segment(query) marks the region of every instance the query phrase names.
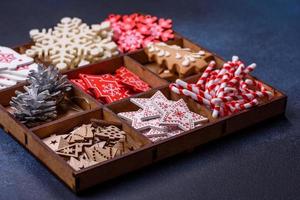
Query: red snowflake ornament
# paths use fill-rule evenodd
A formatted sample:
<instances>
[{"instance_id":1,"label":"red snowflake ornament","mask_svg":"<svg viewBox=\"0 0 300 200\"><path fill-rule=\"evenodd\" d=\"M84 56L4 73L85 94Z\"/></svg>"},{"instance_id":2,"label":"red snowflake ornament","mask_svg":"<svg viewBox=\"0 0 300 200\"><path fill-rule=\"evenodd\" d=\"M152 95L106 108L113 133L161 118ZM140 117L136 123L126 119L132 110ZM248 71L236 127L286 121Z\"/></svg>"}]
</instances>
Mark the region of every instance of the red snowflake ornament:
<instances>
[{"instance_id":1,"label":"red snowflake ornament","mask_svg":"<svg viewBox=\"0 0 300 200\"><path fill-rule=\"evenodd\" d=\"M141 16L140 21L145 24L150 25L154 24L157 20L157 17L149 15L147 15L142 17Z\"/></svg>"},{"instance_id":2,"label":"red snowflake ornament","mask_svg":"<svg viewBox=\"0 0 300 200\"><path fill-rule=\"evenodd\" d=\"M167 30L163 32L160 37L161 37L161 40L165 42L169 40L174 38L175 36L174 37L174 32L171 30Z\"/></svg>"},{"instance_id":3,"label":"red snowflake ornament","mask_svg":"<svg viewBox=\"0 0 300 200\"><path fill-rule=\"evenodd\" d=\"M149 31L151 36L156 39L160 39L162 34L164 30L162 27L157 24L154 24L149 27Z\"/></svg>"},{"instance_id":4,"label":"red snowflake ornament","mask_svg":"<svg viewBox=\"0 0 300 200\"><path fill-rule=\"evenodd\" d=\"M108 15L110 16L106 19L111 22L111 25L114 31L114 39L118 45L121 52L131 52L139 49L144 47L150 43L155 42L163 41L164 42L174 38L174 34L172 28L172 19L165 19L161 18L159 19L155 16L147 15L143 15L134 13L130 15Z\"/></svg>"},{"instance_id":5,"label":"red snowflake ornament","mask_svg":"<svg viewBox=\"0 0 300 200\"><path fill-rule=\"evenodd\" d=\"M128 23L135 24L136 20L136 14L131 14L133 15L125 15L122 17L122 21L125 23Z\"/></svg>"},{"instance_id":6,"label":"red snowflake ornament","mask_svg":"<svg viewBox=\"0 0 300 200\"><path fill-rule=\"evenodd\" d=\"M140 23L138 24L137 25L137 31L144 35L150 35L150 33L149 26L145 24Z\"/></svg>"},{"instance_id":7,"label":"red snowflake ornament","mask_svg":"<svg viewBox=\"0 0 300 200\"><path fill-rule=\"evenodd\" d=\"M131 21L126 21L128 22L123 22L122 27L121 27L123 31L129 31L134 29L136 25L135 22Z\"/></svg>"},{"instance_id":8,"label":"red snowflake ornament","mask_svg":"<svg viewBox=\"0 0 300 200\"><path fill-rule=\"evenodd\" d=\"M119 48L120 51L123 52L131 51L140 49L142 47L144 36L139 32L135 30L131 30L129 31L123 32L119 38L118 42Z\"/></svg>"},{"instance_id":9,"label":"red snowflake ornament","mask_svg":"<svg viewBox=\"0 0 300 200\"><path fill-rule=\"evenodd\" d=\"M172 20L170 19L165 19L161 18L161 20L160 18L158 22L159 26L161 26L163 28L168 29L172 28Z\"/></svg>"},{"instance_id":10,"label":"red snowflake ornament","mask_svg":"<svg viewBox=\"0 0 300 200\"><path fill-rule=\"evenodd\" d=\"M111 14L109 15L107 20L111 22L112 23L114 23L120 21L121 17L121 15L117 15L119 14L115 15L117 14Z\"/></svg>"},{"instance_id":11,"label":"red snowflake ornament","mask_svg":"<svg viewBox=\"0 0 300 200\"><path fill-rule=\"evenodd\" d=\"M123 28L122 30L123 24L122 22L114 22L116 23L112 23L113 34L114 34L113 36L114 40L118 40L122 33L123 33Z\"/></svg>"}]
</instances>

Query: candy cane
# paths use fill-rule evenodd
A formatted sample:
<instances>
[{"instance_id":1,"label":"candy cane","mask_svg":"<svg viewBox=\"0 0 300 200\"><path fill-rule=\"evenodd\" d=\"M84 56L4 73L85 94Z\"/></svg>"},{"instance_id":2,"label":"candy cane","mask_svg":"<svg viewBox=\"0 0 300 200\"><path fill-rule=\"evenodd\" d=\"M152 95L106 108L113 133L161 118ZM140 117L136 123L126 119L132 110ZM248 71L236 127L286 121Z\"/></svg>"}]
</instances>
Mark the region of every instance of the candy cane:
<instances>
[{"instance_id":1,"label":"candy cane","mask_svg":"<svg viewBox=\"0 0 300 200\"><path fill-rule=\"evenodd\" d=\"M170 90L175 93L178 94L184 94L180 91L182 90L178 88L176 84L173 83L169 85Z\"/></svg>"},{"instance_id":2,"label":"candy cane","mask_svg":"<svg viewBox=\"0 0 300 200\"><path fill-rule=\"evenodd\" d=\"M217 118L219 116L220 112L221 109L219 105L214 105L213 107L212 116L213 118Z\"/></svg>"},{"instance_id":3,"label":"candy cane","mask_svg":"<svg viewBox=\"0 0 300 200\"><path fill-rule=\"evenodd\" d=\"M186 82L179 79L178 78L175 82L176 84L182 87L191 91L195 92L197 94L202 93L204 92L200 91L198 86L194 84L190 84Z\"/></svg>"},{"instance_id":4,"label":"candy cane","mask_svg":"<svg viewBox=\"0 0 300 200\"><path fill-rule=\"evenodd\" d=\"M208 108L212 110L212 116L215 118L221 116L225 116L246 109L248 109L258 104L258 99L264 97L271 98L274 94L266 89L264 85L259 81L246 78L246 76L256 68L256 64L254 63L245 67L245 65L237 56L233 56L231 61L224 63L222 69L214 69L215 65L215 62L211 62L196 83L197 84L191 84L180 80L176 80L176 84L171 84L170 89L176 93L190 97L196 101L207 106Z\"/></svg>"},{"instance_id":5,"label":"candy cane","mask_svg":"<svg viewBox=\"0 0 300 200\"><path fill-rule=\"evenodd\" d=\"M253 99L253 100L247 103L241 104L237 104L236 107L239 107L240 110L248 109L257 105L258 105L258 100L257 99Z\"/></svg>"},{"instance_id":6,"label":"candy cane","mask_svg":"<svg viewBox=\"0 0 300 200\"><path fill-rule=\"evenodd\" d=\"M211 72L212 72L216 64L215 61L211 61L208 66L205 70L202 75L199 79L196 84L200 86L200 87L204 89L204 84L206 81L206 80Z\"/></svg>"},{"instance_id":7,"label":"candy cane","mask_svg":"<svg viewBox=\"0 0 300 200\"><path fill-rule=\"evenodd\" d=\"M211 105L210 101L205 98L202 96L196 94L186 89L183 89L182 92L184 95L188 96L197 101L200 103L205 104L203 105L209 106Z\"/></svg>"},{"instance_id":8,"label":"candy cane","mask_svg":"<svg viewBox=\"0 0 300 200\"><path fill-rule=\"evenodd\" d=\"M256 64L254 63L252 63L252 64L245 68L244 71L245 74L249 74L251 72L256 68Z\"/></svg>"}]
</instances>

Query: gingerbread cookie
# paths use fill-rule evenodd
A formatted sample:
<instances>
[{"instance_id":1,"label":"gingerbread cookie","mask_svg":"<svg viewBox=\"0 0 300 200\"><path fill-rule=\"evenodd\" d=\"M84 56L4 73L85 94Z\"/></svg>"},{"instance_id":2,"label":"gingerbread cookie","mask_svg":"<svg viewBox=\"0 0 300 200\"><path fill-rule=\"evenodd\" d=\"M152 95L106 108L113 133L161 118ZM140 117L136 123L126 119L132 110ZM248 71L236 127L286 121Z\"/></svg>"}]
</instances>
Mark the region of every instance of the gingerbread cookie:
<instances>
[{"instance_id":1,"label":"gingerbread cookie","mask_svg":"<svg viewBox=\"0 0 300 200\"><path fill-rule=\"evenodd\" d=\"M211 59L211 54L204 51L193 52L190 48L183 48L179 46L175 45L168 45L164 43L160 42L161 43L155 43L149 44L145 50L149 60L155 62L163 68L158 72L161 77L166 78L170 77L174 74L177 74L181 78L197 73L204 69L208 65L207 60Z\"/></svg>"}]
</instances>

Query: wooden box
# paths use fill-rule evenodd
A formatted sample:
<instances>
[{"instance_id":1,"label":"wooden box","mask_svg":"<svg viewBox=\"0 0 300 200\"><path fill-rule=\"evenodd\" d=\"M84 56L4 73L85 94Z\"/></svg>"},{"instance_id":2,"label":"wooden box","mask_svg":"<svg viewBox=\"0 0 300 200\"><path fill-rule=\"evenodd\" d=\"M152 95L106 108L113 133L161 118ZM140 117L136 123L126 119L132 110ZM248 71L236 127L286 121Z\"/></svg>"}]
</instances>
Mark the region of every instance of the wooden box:
<instances>
[{"instance_id":1,"label":"wooden box","mask_svg":"<svg viewBox=\"0 0 300 200\"><path fill-rule=\"evenodd\" d=\"M139 51L115 57L107 60L64 72L70 79L77 78L80 73L95 74L114 73L117 68L124 66L137 75L153 88L149 91L135 95L135 97L149 97L159 90L163 92L168 99L177 100L181 98L185 101L190 109L195 112L204 115L210 119L209 123L167 139L153 143L137 131L132 128L128 123L117 116L118 112L137 110L136 106L130 102L129 98L124 99L105 105L100 103L74 85L72 91L68 97L74 104L80 107L80 110L75 110L71 112L61 113L58 119L29 128L22 124L9 113L9 102L16 90L21 90L25 83L21 83L13 87L6 89L0 91L0 123L1 127L27 149L39 160L68 186L75 192L79 192L102 182L135 170L176 154L190 150L197 146L204 144L265 120L285 113L287 98L283 93L269 85L264 85L275 92L275 97L270 100L266 100L255 107L226 117L215 119L211 117L211 111L189 98L174 93L169 90L168 85L170 80L165 80L156 75L155 70L158 67L153 63L149 62L143 50ZM78 171L74 170L65 160L50 149L42 140L44 138L53 134L63 134L68 132L78 126L89 122L91 118L102 119L108 121L121 122L123 130L142 146L141 147L128 153L106 161ZM176 33L176 38L168 43L190 48L195 51L204 50L209 53L208 60L214 58L220 67L224 62L224 59L201 46L194 43ZM197 80L201 74L198 74L185 78L186 82L193 82ZM16 48L19 52L23 52L31 43ZM257 78L249 76L249 78L255 79Z\"/></svg>"}]
</instances>

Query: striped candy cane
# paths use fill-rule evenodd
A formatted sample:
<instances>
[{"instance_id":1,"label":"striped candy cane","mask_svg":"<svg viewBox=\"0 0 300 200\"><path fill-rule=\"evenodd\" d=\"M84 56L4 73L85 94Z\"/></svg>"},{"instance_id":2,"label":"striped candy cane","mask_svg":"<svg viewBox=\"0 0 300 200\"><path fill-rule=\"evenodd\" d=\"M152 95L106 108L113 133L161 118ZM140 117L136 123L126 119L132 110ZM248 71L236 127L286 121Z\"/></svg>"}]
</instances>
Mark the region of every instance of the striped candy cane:
<instances>
[{"instance_id":1,"label":"striped candy cane","mask_svg":"<svg viewBox=\"0 0 300 200\"><path fill-rule=\"evenodd\" d=\"M202 75L199 79L196 84L203 89L204 89L204 84L206 81L206 80L215 67L216 63L215 61L211 61L208 66L205 70Z\"/></svg>"}]
</instances>

